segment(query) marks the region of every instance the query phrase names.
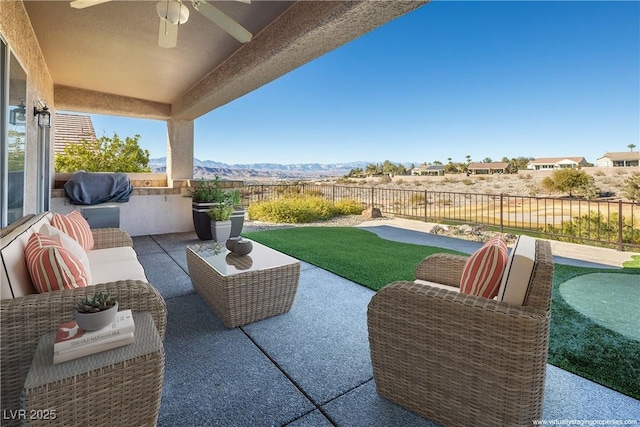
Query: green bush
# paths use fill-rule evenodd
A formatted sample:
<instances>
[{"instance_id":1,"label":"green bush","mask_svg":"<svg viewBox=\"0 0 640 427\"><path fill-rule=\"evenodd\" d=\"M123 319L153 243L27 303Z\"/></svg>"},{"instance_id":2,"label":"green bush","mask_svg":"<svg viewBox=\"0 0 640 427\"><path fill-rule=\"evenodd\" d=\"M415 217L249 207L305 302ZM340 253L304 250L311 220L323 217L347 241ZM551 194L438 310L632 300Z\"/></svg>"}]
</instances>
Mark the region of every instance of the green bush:
<instances>
[{"instance_id":1,"label":"green bush","mask_svg":"<svg viewBox=\"0 0 640 427\"><path fill-rule=\"evenodd\" d=\"M559 229L555 228L551 225L547 225L544 231L555 235L558 240L571 242L582 243L582 239L613 240L617 240L619 230L618 223L618 213L611 213L609 220L603 215L593 211L591 212L580 217L575 217L571 220L562 222ZM622 217L622 243L640 244L640 232L632 223L630 219Z\"/></svg>"},{"instance_id":2,"label":"green bush","mask_svg":"<svg viewBox=\"0 0 640 427\"><path fill-rule=\"evenodd\" d=\"M319 197L307 196L290 196L272 200L253 203L248 207L248 213L249 219L268 222L285 223L303 223L329 219L337 214L336 208L333 203Z\"/></svg>"},{"instance_id":3,"label":"green bush","mask_svg":"<svg viewBox=\"0 0 640 427\"><path fill-rule=\"evenodd\" d=\"M335 208L338 214L345 215L360 215L364 209L364 207L362 203L352 199L342 199L335 203Z\"/></svg>"}]
</instances>

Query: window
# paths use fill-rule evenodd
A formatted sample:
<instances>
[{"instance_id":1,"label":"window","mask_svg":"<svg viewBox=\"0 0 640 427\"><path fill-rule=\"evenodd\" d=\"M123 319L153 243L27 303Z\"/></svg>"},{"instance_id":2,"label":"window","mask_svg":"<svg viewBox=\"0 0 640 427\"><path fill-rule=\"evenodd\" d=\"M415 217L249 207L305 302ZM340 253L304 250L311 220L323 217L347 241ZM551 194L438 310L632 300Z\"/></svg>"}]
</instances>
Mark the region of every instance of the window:
<instances>
[{"instance_id":1,"label":"window","mask_svg":"<svg viewBox=\"0 0 640 427\"><path fill-rule=\"evenodd\" d=\"M0 222L2 226L12 223L23 215L24 205L25 159L26 127L26 89L27 77L26 73L10 50L6 43L0 37L0 68L4 77L2 83L2 95L0 101L0 138L2 142L0 159L1 171L0 177L2 204L0 211Z\"/></svg>"}]
</instances>

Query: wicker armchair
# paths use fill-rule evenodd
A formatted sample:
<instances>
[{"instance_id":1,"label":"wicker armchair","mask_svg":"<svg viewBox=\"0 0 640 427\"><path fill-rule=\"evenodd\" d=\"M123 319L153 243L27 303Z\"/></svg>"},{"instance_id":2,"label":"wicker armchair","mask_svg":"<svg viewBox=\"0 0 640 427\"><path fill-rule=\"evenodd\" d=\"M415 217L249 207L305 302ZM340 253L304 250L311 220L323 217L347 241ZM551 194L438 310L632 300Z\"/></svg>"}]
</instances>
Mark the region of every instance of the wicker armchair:
<instances>
[{"instance_id":1,"label":"wicker armchair","mask_svg":"<svg viewBox=\"0 0 640 427\"><path fill-rule=\"evenodd\" d=\"M538 239L535 243L535 263L528 294L522 307L414 282L394 282L381 289L372 299L368 308L369 339L376 387L380 395L429 419L447 426L510 426L514 425L531 426L533 420L541 418L548 346L553 265L550 243ZM458 286L466 257L440 254L425 258L416 271L416 278L446 285Z\"/></svg>"},{"instance_id":2,"label":"wicker armchair","mask_svg":"<svg viewBox=\"0 0 640 427\"><path fill-rule=\"evenodd\" d=\"M131 309L135 312L150 312L161 338L164 338L166 327L166 305L164 299L152 285L141 281L126 280L73 289L30 295L13 299L0 300L0 322L1 328L0 341L1 395L2 409L15 410L21 407L21 394L28 371L40 337L49 332L56 330L59 324L73 319L73 305L84 296L103 291L118 295L120 309ZM100 248L119 246L126 244L131 245L131 239L126 233L116 229L94 230L95 247ZM20 420L3 420L3 425L20 425Z\"/></svg>"}]
</instances>

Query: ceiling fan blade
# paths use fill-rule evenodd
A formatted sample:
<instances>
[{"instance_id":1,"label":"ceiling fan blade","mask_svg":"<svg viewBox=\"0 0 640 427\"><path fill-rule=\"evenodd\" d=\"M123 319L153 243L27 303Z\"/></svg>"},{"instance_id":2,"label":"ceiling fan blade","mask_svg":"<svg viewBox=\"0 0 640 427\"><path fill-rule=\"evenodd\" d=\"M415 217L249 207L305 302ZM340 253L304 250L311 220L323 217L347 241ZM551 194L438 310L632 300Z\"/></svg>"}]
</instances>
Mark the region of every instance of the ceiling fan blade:
<instances>
[{"instance_id":1,"label":"ceiling fan blade","mask_svg":"<svg viewBox=\"0 0 640 427\"><path fill-rule=\"evenodd\" d=\"M112 0L73 0L75 1L71 1L70 5L72 8L81 9L93 6L111 1Z\"/></svg>"},{"instance_id":2,"label":"ceiling fan blade","mask_svg":"<svg viewBox=\"0 0 640 427\"><path fill-rule=\"evenodd\" d=\"M166 48L173 48L177 46L178 25L171 24L165 20L160 19L159 31L158 42L159 47Z\"/></svg>"},{"instance_id":3,"label":"ceiling fan blade","mask_svg":"<svg viewBox=\"0 0 640 427\"><path fill-rule=\"evenodd\" d=\"M247 30L217 8L204 1L194 1L193 4L194 8L203 15L221 28L233 37L242 43L245 43L251 40L252 34Z\"/></svg>"}]
</instances>

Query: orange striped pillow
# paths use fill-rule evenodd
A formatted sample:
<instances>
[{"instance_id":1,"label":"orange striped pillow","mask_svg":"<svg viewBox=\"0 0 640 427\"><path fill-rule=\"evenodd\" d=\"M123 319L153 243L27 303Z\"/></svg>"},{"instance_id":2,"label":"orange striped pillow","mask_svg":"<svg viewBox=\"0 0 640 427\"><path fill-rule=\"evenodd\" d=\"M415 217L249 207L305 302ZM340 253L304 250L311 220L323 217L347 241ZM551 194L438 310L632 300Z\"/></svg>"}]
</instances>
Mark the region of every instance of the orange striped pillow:
<instances>
[{"instance_id":1,"label":"orange striped pillow","mask_svg":"<svg viewBox=\"0 0 640 427\"><path fill-rule=\"evenodd\" d=\"M488 241L477 251L470 256L464 266L460 286L460 292L480 296L487 298L494 298L497 294L500 287L502 276L506 268L508 257L508 253L505 239L501 236L495 236Z\"/></svg>"},{"instance_id":2,"label":"orange striped pillow","mask_svg":"<svg viewBox=\"0 0 640 427\"><path fill-rule=\"evenodd\" d=\"M89 281L82 264L75 256L65 249L57 242L53 239L43 236L38 233L33 233L30 237L25 248L25 256L29 273L36 290L40 293L64 289L83 287L88 285Z\"/></svg>"},{"instance_id":3,"label":"orange striped pillow","mask_svg":"<svg viewBox=\"0 0 640 427\"><path fill-rule=\"evenodd\" d=\"M78 242L86 251L92 249L94 245L93 235L89 225L85 218L81 215L79 211L73 211L66 216L55 212L51 220L51 225L61 230Z\"/></svg>"}]
</instances>

